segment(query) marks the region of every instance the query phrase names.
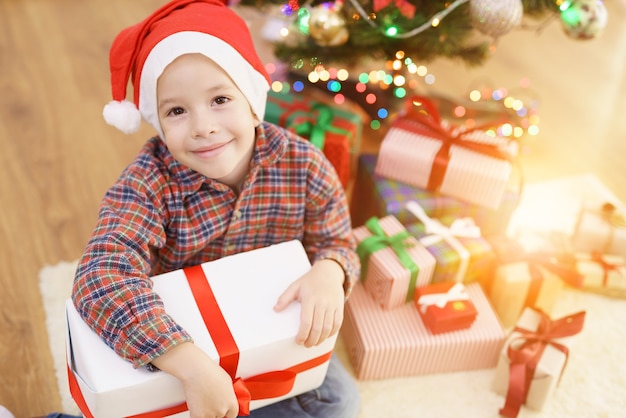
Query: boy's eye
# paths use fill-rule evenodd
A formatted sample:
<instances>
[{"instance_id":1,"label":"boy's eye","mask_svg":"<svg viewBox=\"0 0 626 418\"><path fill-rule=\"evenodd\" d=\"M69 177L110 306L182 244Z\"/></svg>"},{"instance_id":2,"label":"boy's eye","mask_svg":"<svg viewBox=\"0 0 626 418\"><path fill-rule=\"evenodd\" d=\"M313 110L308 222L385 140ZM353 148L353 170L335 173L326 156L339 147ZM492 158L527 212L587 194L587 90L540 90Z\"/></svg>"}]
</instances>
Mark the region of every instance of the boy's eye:
<instances>
[{"instance_id":1,"label":"boy's eye","mask_svg":"<svg viewBox=\"0 0 626 418\"><path fill-rule=\"evenodd\" d=\"M224 104L230 100L227 97L223 96L219 96L214 99L214 102L219 105Z\"/></svg>"},{"instance_id":2,"label":"boy's eye","mask_svg":"<svg viewBox=\"0 0 626 418\"><path fill-rule=\"evenodd\" d=\"M168 117L169 116L175 116L180 115L184 113L184 110L180 107L175 107L171 109L167 112Z\"/></svg>"}]
</instances>

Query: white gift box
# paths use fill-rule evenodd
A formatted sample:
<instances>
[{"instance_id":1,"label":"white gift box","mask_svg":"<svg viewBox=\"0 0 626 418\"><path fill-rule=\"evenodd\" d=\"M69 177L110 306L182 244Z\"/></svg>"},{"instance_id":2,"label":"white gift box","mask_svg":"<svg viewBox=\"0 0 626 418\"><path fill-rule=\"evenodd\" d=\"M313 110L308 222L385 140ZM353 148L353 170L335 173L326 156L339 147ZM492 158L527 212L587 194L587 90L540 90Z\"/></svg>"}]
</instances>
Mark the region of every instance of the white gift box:
<instances>
[{"instance_id":1,"label":"white gift box","mask_svg":"<svg viewBox=\"0 0 626 418\"><path fill-rule=\"evenodd\" d=\"M571 335L552 339L545 343L545 348L541 353L541 357L536 364L525 399L522 400L521 404L535 411L541 411L556 389L567 362L567 354L552 343L564 346L567 350L571 349L577 334L572 332ZM493 390L501 396L507 397L510 386L510 373L511 362L508 351L510 346L517 348L523 340L524 334L514 329L509 335L501 351L496 368L492 385ZM538 331L541 320L540 313L531 308L526 307L522 312L515 326L533 333ZM573 319L577 316L581 316L581 312L567 316L566 322L572 323L576 320L581 320L581 318ZM581 328L584 321L584 312L582 317ZM553 329L547 333L554 333Z\"/></svg>"},{"instance_id":2,"label":"white gift box","mask_svg":"<svg viewBox=\"0 0 626 418\"><path fill-rule=\"evenodd\" d=\"M572 245L577 251L586 252L591 252L596 251L606 254L626 256L626 227L625 212L618 209L612 206L615 210L604 212L601 205L597 205L596 207L592 206L583 207L580 212L572 238Z\"/></svg>"},{"instance_id":3,"label":"white gift box","mask_svg":"<svg viewBox=\"0 0 626 418\"><path fill-rule=\"evenodd\" d=\"M599 207L604 203L611 203L621 211L625 210L625 206L609 188L601 182L597 176L588 173L532 183L525 183L520 202L509 223L508 235L514 237L537 232L544 233L552 231L559 233L571 238L574 234L582 208L593 206Z\"/></svg>"},{"instance_id":4,"label":"white gift box","mask_svg":"<svg viewBox=\"0 0 626 418\"><path fill-rule=\"evenodd\" d=\"M204 274L239 352L236 377L244 380L263 373L288 370L295 372L295 379L289 392L277 397L264 399L251 399L250 411L319 387L325 378L331 353L335 345L336 335L317 346L309 348L296 344L295 340L300 324L300 305L294 302L283 312L275 312L273 308L280 294L294 281L311 269L308 258L300 241L291 241L227 257L198 266ZM72 393L80 407L79 397L84 397L84 405L94 417L123 417L163 410L184 404L185 398L181 382L165 372L150 372L142 368L137 369L117 355L81 318L69 299L66 304L67 322L67 358L70 381L75 380L76 384ZM189 269L183 269L153 277L155 291L160 295L167 311L194 339L194 343L216 361L220 361L219 344L214 343L195 302L193 291L188 281ZM163 416L188 416L188 412L182 412Z\"/></svg>"}]
</instances>

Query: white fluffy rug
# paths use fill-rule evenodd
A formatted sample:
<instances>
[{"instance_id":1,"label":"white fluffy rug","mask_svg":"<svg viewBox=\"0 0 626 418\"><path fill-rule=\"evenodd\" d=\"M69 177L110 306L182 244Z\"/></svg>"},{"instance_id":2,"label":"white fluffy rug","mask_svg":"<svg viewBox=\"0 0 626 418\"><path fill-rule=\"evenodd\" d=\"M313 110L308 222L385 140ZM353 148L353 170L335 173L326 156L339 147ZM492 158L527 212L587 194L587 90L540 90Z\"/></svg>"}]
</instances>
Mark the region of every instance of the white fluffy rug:
<instances>
[{"instance_id":1,"label":"white fluffy rug","mask_svg":"<svg viewBox=\"0 0 626 418\"><path fill-rule=\"evenodd\" d=\"M626 301L603 297L566 289L555 309L555 318L580 310L587 310L585 328L574 342L566 369L559 386L543 411L537 412L522 408L519 417L563 417L602 418L626 417ZM496 417L505 400L490 389L495 368L468 372L460 372L375 381L359 381L358 385L362 394L363 406L360 418L399 417L472 417L481 418ZM78 409L69 395L65 365L64 318L64 302L69 295L76 262L63 262L53 266L45 267L40 274L40 287L47 316L47 325L64 411L68 413L77 413ZM336 350L344 362L351 368L341 341Z\"/></svg>"}]
</instances>

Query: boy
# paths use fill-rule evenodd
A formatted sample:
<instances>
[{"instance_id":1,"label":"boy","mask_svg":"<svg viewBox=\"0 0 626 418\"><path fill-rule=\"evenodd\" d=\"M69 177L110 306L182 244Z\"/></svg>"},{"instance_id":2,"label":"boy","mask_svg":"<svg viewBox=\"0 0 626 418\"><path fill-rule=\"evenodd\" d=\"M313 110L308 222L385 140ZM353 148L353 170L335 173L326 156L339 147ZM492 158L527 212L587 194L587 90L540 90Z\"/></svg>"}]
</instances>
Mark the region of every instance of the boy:
<instances>
[{"instance_id":1,"label":"boy","mask_svg":"<svg viewBox=\"0 0 626 418\"><path fill-rule=\"evenodd\" d=\"M136 366L166 371L182 381L191 417L235 417L239 411L230 376L192 343L191 337L165 312L157 295L151 289L150 276L293 239L301 240L312 262L312 269L286 289L275 304L277 312L294 302L301 303L301 325L295 341L308 347L316 345L337 332L343 320L343 305L359 273L345 195L331 165L312 144L262 120L270 80L256 53L246 24L220 0L174 0L157 10L145 20L122 31L114 41L110 53L113 100L104 109L105 120L128 134L138 128L142 117L156 129L160 136L150 139L102 200L98 221L78 267L72 293L74 304L87 323L121 356ZM356 417L360 401L354 382L333 355L324 384L316 390L252 411L252 417ZM129 77L134 86L134 103L124 100Z\"/></svg>"}]
</instances>

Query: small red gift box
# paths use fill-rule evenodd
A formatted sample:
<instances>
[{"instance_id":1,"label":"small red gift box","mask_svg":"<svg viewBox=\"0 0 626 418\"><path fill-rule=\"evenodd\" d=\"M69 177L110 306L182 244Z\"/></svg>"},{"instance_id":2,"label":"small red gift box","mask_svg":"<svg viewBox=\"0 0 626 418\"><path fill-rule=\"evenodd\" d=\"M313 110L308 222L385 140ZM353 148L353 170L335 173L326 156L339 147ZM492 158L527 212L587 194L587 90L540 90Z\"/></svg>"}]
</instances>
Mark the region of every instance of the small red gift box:
<instances>
[{"instance_id":1,"label":"small red gift box","mask_svg":"<svg viewBox=\"0 0 626 418\"><path fill-rule=\"evenodd\" d=\"M477 310L467 294L465 286L461 283L449 282L441 282L416 289L414 299L415 303L424 323L431 333L438 334L468 328L472 325L476 318L477 314Z\"/></svg>"}]
</instances>

